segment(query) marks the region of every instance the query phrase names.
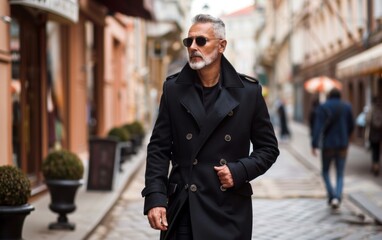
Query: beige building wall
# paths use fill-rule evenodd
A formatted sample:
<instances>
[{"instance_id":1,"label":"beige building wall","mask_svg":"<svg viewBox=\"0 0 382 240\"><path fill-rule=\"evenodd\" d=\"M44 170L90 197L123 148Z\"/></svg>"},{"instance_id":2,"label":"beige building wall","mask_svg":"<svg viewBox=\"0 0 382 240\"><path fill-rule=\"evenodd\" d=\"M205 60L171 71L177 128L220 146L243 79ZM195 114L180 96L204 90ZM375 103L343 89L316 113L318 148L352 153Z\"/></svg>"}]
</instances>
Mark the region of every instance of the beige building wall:
<instances>
[{"instance_id":1,"label":"beige building wall","mask_svg":"<svg viewBox=\"0 0 382 240\"><path fill-rule=\"evenodd\" d=\"M364 32L365 33L367 21L366 17L367 13L366 1L352 0L343 0L339 1L327 1L328 5L323 7L316 1L311 1L299 12L297 14L301 15L309 13L309 18L307 18L306 24L296 25L297 31L303 31L304 45L302 49L304 52L304 60L302 63L303 67L312 65L329 58L348 48L356 43L361 43Z\"/></svg>"},{"instance_id":2,"label":"beige building wall","mask_svg":"<svg viewBox=\"0 0 382 240\"><path fill-rule=\"evenodd\" d=\"M254 6L250 6L228 14L221 17L224 22L226 26L226 32L227 46L225 50L224 54L238 72L251 76L256 77L255 70L255 66L256 44L254 40L256 31L259 27L259 23L257 13Z\"/></svg>"},{"instance_id":3,"label":"beige building wall","mask_svg":"<svg viewBox=\"0 0 382 240\"><path fill-rule=\"evenodd\" d=\"M125 56L124 57L126 42L127 42L125 30L123 25L115 19L111 17L106 17L105 40L104 44L105 50L105 66L104 85L105 107L104 111L105 127L106 133L113 127L125 124L127 104L126 90L127 84L124 72L127 64Z\"/></svg>"},{"instance_id":4,"label":"beige building wall","mask_svg":"<svg viewBox=\"0 0 382 240\"><path fill-rule=\"evenodd\" d=\"M68 48L70 53L69 58L69 78L68 87L68 112L69 116L68 123L68 132L69 136L68 141L68 149L77 153L82 154L86 153L88 149L87 142L88 142L87 111L87 95L86 72L84 70L85 62L85 40L83 19L81 18L79 23L71 26L68 34L69 44Z\"/></svg>"},{"instance_id":5,"label":"beige building wall","mask_svg":"<svg viewBox=\"0 0 382 240\"><path fill-rule=\"evenodd\" d=\"M139 35L137 28L134 23L136 20L131 17L125 17L124 20L126 22L127 40L126 55L127 59L126 72L126 77L127 87L126 91L127 103L127 108L125 109L126 115L126 122L131 122L135 120L135 113L137 109L135 95L136 83L138 76L136 73L138 65L139 57L137 50L139 47L139 43L137 42L137 38Z\"/></svg>"},{"instance_id":6,"label":"beige building wall","mask_svg":"<svg viewBox=\"0 0 382 240\"><path fill-rule=\"evenodd\" d=\"M11 109L10 79L11 79L10 73L11 69L11 59L9 42L10 42L8 37L9 27L8 23L0 19L0 35L3 37L0 37L0 74L1 78L0 83L0 165L11 164L12 162L11 135L12 128ZM0 17L5 16L10 16L9 6L7 1L0 1Z\"/></svg>"}]
</instances>

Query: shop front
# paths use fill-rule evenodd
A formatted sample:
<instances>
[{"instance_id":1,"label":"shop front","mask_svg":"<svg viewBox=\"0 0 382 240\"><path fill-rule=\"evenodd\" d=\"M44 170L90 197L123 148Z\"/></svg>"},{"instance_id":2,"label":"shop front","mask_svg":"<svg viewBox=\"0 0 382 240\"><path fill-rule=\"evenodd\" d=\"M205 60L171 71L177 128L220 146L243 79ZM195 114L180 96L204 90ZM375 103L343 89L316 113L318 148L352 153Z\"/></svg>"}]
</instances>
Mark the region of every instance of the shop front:
<instances>
[{"instance_id":1,"label":"shop front","mask_svg":"<svg viewBox=\"0 0 382 240\"><path fill-rule=\"evenodd\" d=\"M67 122L68 110L66 96L68 84L66 70L68 62L64 31L66 26L78 22L78 3L72 0L51 1L21 0L11 0L9 3L11 20L9 30L9 41L11 57L11 72L10 76L11 96L11 134L12 164L17 166L27 173L33 188L32 194L39 190L39 186L42 186L41 165L42 159L49 151L58 147L67 147Z\"/></svg>"},{"instance_id":2,"label":"shop front","mask_svg":"<svg viewBox=\"0 0 382 240\"><path fill-rule=\"evenodd\" d=\"M356 117L360 115L365 110L370 106L372 97L376 96L378 97L382 97L382 45L381 43L360 53L340 62L336 66L336 76L343 81L348 88L350 96L354 96L350 100L353 106L353 111ZM364 126L357 126L355 138L356 137L357 142L363 144L364 140Z\"/></svg>"},{"instance_id":3,"label":"shop front","mask_svg":"<svg viewBox=\"0 0 382 240\"><path fill-rule=\"evenodd\" d=\"M362 97L355 99L351 103L355 105L355 114L360 113L363 109L365 105L369 105L371 100L374 96L382 97L382 43L377 45L366 50L343 61L339 62L336 66L336 76L340 79L347 83L348 83L350 91L364 91L357 94Z\"/></svg>"},{"instance_id":4,"label":"shop front","mask_svg":"<svg viewBox=\"0 0 382 240\"><path fill-rule=\"evenodd\" d=\"M117 11L144 19L151 18L146 12L142 1L135 2L131 1L69 0L12 0L8 1L0 1L0 35L5 37L0 37L0 75L4 77L0 83L0 110L2 114L0 118L0 165L15 165L27 173L32 185L32 196L45 190L41 172L41 163L49 151L60 148L67 149L78 154L86 162L88 151L88 140L93 136L105 136L111 127L134 120L136 114L131 106L132 102L126 95L130 92L134 93L133 70L144 68L146 60L143 55L138 54L145 54L145 35L144 20L140 20L117 13ZM129 3L132 8L114 8L118 2L123 5ZM139 40L134 29L136 24L140 26ZM133 52L138 52L135 57L126 57ZM130 38L127 37L126 31L130 32ZM135 59L141 64L137 65Z\"/></svg>"},{"instance_id":5,"label":"shop front","mask_svg":"<svg viewBox=\"0 0 382 240\"><path fill-rule=\"evenodd\" d=\"M351 81L355 79L360 79L364 81L368 81L367 85L369 90L367 92L369 93L366 100L370 100L372 96L382 96L382 43L366 50L359 54L349 58L343 61L338 63L336 67L336 73L337 77L346 81Z\"/></svg>"}]
</instances>

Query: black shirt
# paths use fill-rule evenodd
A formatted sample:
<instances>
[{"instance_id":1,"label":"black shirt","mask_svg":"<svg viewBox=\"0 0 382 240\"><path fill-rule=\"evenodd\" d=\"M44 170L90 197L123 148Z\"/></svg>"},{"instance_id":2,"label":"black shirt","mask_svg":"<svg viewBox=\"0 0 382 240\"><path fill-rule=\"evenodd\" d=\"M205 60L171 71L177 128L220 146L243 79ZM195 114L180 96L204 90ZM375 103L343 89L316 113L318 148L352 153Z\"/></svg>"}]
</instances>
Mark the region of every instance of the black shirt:
<instances>
[{"instance_id":1,"label":"black shirt","mask_svg":"<svg viewBox=\"0 0 382 240\"><path fill-rule=\"evenodd\" d=\"M220 84L221 86L220 79L218 83L211 87L206 87L202 86L199 79L196 82L195 86L199 93L199 95L200 97L206 112L208 114L215 103L220 91Z\"/></svg>"},{"instance_id":2,"label":"black shirt","mask_svg":"<svg viewBox=\"0 0 382 240\"><path fill-rule=\"evenodd\" d=\"M206 112L209 113L211 108L214 104L215 103L219 93L219 85L218 83L211 87L204 87L203 85L203 97L202 99L204 107Z\"/></svg>"}]
</instances>

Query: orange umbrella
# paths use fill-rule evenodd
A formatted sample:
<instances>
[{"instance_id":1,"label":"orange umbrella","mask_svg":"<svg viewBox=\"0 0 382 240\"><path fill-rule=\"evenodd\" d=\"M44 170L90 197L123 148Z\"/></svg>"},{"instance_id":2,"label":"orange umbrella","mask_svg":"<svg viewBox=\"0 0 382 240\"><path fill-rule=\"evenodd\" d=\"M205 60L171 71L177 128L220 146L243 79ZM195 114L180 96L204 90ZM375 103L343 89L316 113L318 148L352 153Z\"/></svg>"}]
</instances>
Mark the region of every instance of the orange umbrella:
<instances>
[{"instance_id":1,"label":"orange umbrella","mask_svg":"<svg viewBox=\"0 0 382 240\"><path fill-rule=\"evenodd\" d=\"M311 93L324 92L328 92L332 89L334 88L341 89L342 87L342 85L338 80L330 78L326 76L318 76L320 77L315 77L308 80L304 83L304 87L307 91Z\"/></svg>"}]
</instances>

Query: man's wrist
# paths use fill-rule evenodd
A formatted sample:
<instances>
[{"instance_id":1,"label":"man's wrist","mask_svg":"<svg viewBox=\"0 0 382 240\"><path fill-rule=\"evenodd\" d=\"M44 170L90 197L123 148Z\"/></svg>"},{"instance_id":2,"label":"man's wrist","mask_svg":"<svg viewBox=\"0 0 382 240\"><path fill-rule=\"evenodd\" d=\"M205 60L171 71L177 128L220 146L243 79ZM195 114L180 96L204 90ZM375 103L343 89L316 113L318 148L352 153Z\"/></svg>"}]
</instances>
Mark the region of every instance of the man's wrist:
<instances>
[{"instance_id":1,"label":"man's wrist","mask_svg":"<svg viewBox=\"0 0 382 240\"><path fill-rule=\"evenodd\" d=\"M152 193L148 194L145 198L144 209L144 215L147 215L148 211L153 208L156 207L162 207L167 208L167 197L165 194L154 192L156 193Z\"/></svg>"}]
</instances>

